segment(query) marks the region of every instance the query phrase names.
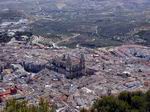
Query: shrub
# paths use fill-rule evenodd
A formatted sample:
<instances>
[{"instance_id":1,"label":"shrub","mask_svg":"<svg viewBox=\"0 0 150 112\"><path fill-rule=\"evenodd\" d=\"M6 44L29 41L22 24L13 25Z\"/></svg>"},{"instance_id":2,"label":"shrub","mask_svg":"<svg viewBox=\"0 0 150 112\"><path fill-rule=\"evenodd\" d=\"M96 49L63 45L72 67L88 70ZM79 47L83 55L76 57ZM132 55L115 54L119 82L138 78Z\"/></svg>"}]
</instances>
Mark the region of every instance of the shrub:
<instances>
[{"instance_id":1,"label":"shrub","mask_svg":"<svg viewBox=\"0 0 150 112\"><path fill-rule=\"evenodd\" d=\"M116 96L106 96L101 99L97 99L92 106L91 109L84 111L87 112L150 112L150 90L145 93L141 92L142 91L132 92L123 92L119 94L119 95L115 97ZM82 112L84 112L83 110Z\"/></svg>"},{"instance_id":2,"label":"shrub","mask_svg":"<svg viewBox=\"0 0 150 112\"><path fill-rule=\"evenodd\" d=\"M49 106L48 102L42 99L40 100L39 105L35 106L36 105L32 105L28 106L28 102L24 100L20 101L19 101L12 99L13 100L9 100L7 101L5 106L2 112L55 112L54 108L53 108L50 106Z\"/></svg>"}]
</instances>

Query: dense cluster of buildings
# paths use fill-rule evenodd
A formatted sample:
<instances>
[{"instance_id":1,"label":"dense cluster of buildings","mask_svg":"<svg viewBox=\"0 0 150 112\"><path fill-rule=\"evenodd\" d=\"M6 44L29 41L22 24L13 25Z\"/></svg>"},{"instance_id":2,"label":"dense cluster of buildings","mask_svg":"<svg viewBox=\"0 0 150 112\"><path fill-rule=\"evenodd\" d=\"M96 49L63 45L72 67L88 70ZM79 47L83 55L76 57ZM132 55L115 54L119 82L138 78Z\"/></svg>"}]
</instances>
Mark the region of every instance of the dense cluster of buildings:
<instances>
[{"instance_id":1,"label":"dense cluster of buildings","mask_svg":"<svg viewBox=\"0 0 150 112\"><path fill-rule=\"evenodd\" d=\"M34 104L38 103L39 99L43 97L47 99L51 102L57 105L58 109L67 110L68 107L70 107L74 110L79 110L81 107L90 105L92 101L101 96L106 95L117 94L122 91L148 90L150 86L150 71L149 66L150 66L148 58L150 52L149 47L137 46L121 46L113 48L105 49L106 48L94 49L83 48L69 49L65 48L59 49L42 49L37 46L31 46L31 48L27 48L24 44L10 43L0 47L0 74L1 78L0 87L0 100L5 101L5 98L12 97L16 99L28 99L29 103ZM143 57L133 55L141 53L145 56ZM0 103L0 108L4 103L4 102ZM79 112L77 111L70 111L73 112ZM18 88L13 88L16 86Z\"/></svg>"}]
</instances>

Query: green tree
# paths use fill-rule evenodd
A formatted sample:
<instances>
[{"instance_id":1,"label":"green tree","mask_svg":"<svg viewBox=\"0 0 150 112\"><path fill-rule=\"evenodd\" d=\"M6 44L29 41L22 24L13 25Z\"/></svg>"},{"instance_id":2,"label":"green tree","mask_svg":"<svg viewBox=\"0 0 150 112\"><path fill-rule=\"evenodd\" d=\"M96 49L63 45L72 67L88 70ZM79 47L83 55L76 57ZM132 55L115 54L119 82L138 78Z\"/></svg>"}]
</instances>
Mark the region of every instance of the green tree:
<instances>
[{"instance_id":1,"label":"green tree","mask_svg":"<svg viewBox=\"0 0 150 112\"><path fill-rule=\"evenodd\" d=\"M131 99L131 104L132 108L137 109L142 109L140 108L144 107L145 102L143 97L137 96L133 96Z\"/></svg>"},{"instance_id":2,"label":"green tree","mask_svg":"<svg viewBox=\"0 0 150 112\"><path fill-rule=\"evenodd\" d=\"M87 112L150 112L150 90L145 93L141 92L142 91L132 92L126 92L126 91L121 93L117 96L106 96L100 99L97 99L92 106ZM84 112L83 109L82 112Z\"/></svg>"},{"instance_id":3,"label":"green tree","mask_svg":"<svg viewBox=\"0 0 150 112\"><path fill-rule=\"evenodd\" d=\"M118 99L126 102L129 104L131 103L131 93L130 93L126 91L125 91L121 93L120 93L118 97Z\"/></svg>"},{"instance_id":4,"label":"green tree","mask_svg":"<svg viewBox=\"0 0 150 112\"><path fill-rule=\"evenodd\" d=\"M129 106L126 102L121 101L116 98L112 96L107 96L109 97L105 97L100 100L98 100L93 104L95 105L93 105L95 109L99 112L128 112Z\"/></svg>"},{"instance_id":5,"label":"green tree","mask_svg":"<svg viewBox=\"0 0 150 112\"><path fill-rule=\"evenodd\" d=\"M54 108L48 105L50 104L46 101L42 99L40 101L39 105L35 106L36 105L32 105L28 106L28 102L24 100L20 101L17 101L13 99L12 100L8 100L6 103L4 110L1 112L55 112Z\"/></svg>"}]
</instances>

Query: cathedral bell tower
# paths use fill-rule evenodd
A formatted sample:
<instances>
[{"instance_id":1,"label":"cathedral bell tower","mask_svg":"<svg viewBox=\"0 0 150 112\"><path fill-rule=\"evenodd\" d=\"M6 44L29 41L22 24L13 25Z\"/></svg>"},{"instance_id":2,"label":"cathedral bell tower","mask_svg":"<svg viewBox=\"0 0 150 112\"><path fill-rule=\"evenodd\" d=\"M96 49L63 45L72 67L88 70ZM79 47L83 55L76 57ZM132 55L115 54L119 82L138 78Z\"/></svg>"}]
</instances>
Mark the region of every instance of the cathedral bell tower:
<instances>
[{"instance_id":1,"label":"cathedral bell tower","mask_svg":"<svg viewBox=\"0 0 150 112\"><path fill-rule=\"evenodd\" d=\"M72 73L71 74L72 64L71 59L69 55L68 55L66 59L66 77L71 77Z\"/></svg>"},{"instance_id":2,"label":"cathedral bell tower","mask_svg":"<svg viewBox=\"0 0 150 112\"><path fill-rule=\"evenodd\" d=\"M80 59L80 66L82 70L82 75L85 75L86 72L85 67L85 59L84 54L81 54Z\"/></svg>"}]
</instances>

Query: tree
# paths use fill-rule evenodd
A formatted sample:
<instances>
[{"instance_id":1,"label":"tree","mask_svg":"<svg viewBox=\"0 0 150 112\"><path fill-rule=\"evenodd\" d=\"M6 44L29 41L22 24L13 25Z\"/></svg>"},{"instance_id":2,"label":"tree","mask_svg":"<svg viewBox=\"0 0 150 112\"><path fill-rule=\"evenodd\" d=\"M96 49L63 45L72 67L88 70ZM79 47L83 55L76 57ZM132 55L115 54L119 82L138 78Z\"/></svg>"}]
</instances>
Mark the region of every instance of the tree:
<instances>
[{"instance_id":1,"label":"tree","mask_svg":"<svg viewBox=\"0 0 150 112\"><path fill-rule=\"evenodd\" d=\"M100 100L98 100L93 104L95 105L93 105L95 109L99 112L128 112L129 106L126 102L121 101L116 98L112 96L107 96L109 97L104 97Z\"/></svg>"},{"instance_id":2,"label":"tree","mask_svg":"<svg viewBox=\"0 0 150 112\"><path fill-rule=\"evenodd\" d=\"M132 92L126 92L126 91L121 93L117 96L106 96L100 99L97 99L92 106L87 112L150 112L150 90L145 93L141 92L142 91ZM83 110L82 112L84 112Z\"/></svg>"},{"instance_id":3,"label":"tree","mask_svg":"<svg viewBox=\"0 0 150 112\"><path fill-rule=\"evenodd\" d=\"M13 100L8 100L6 103L4 110L1 112L55 112L54 108L48 105L50 104L46 101L42 99L41 98L40 102L38 106L32 105L28 106L28 102L24 100L20 101L19 101L12 99Z\"/></svg>"},{"instance_id":4,"label":"tree","mask_svg":"<svg viewBox=\"0 0 150 112\"><path fill-rule=\"evenodd\" d=\"M125 91L121 93L120 93L118 97L118 99L126 102L129 104L131 103L131 93L130 93L126 91Z\"/></svg>"},{"instance_id":5,"label":"tree","mask_svg":"<svg viewBox=\"0 0 150 112\"><path fill-rule=\"evenodd\" d=\"M144 107L145 102L143 97L137 96L133 96L131 99L131 104L132 108L136 109L140 109L140 108Z\"/></svg>"}]
</instances>

